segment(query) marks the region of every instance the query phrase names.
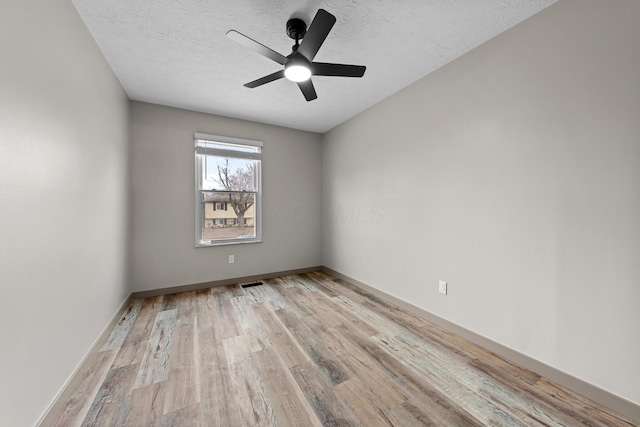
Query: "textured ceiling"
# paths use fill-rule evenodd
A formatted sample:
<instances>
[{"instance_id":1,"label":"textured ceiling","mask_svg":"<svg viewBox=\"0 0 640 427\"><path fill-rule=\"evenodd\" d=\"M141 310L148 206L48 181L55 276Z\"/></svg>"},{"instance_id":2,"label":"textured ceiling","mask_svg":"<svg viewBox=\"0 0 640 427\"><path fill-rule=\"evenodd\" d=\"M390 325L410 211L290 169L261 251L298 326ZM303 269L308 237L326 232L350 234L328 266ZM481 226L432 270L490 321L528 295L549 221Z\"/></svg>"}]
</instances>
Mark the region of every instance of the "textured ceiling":
<instances>
[{"instance_id":1,"label":"textured ceiling","mask_svg":"<svg viewBox=\"0 0 640 427\"><path fill-rule=\"evenodd\" d=\"M74 4L130 98L136 100L323 133L555 2L557 0L324 0L241 1L233 0L72 0ZM279 70L279 65L225 37L227 30L234 29L285 55L290 53L293 42L285 33L285 22L292 17L302 18L309 24L320 7L336 16L337 22L316 57L315 61L367 65L367 71L363 78L313 77L318 99L307 103L296 84L284 79L253 89L244 88L243 84Z\"/></svg>"}]
</instances>

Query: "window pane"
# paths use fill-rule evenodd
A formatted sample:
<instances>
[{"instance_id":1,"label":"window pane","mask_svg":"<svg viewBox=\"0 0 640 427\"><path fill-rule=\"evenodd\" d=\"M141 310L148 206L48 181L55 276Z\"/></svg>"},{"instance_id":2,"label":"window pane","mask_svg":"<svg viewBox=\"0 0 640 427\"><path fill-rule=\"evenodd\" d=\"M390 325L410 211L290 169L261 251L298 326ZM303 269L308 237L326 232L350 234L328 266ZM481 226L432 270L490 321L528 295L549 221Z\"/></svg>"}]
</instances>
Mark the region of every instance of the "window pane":
<instances>
[{"instance_id":1,"label":"window pane","mask_svg":"<svg viewBox=\"0 0 640 427\"><path fill-rule=\"evenodd\" d=\"M202 229L202 240L206 241L227 239L248 238L255 238L255 204L256 198L255 194L249 193L229 193L201 192L204 209Z\"/></svg>"},{"instance_id":2,"label":"window pane","mask_svg":"<svg viewBox=\"0 0 640 427\"><path fill-rule=\"evenodd\" d=\"M202 172L203 174L203 185L202 189L207 190L238 191L256 191L256 174L257 166L259 161L216 156L204 156L205 162Z\"/></svg>"},{"instance_id":3,"label":"window pane","mask_svg":"<svg viewBox=\"0 0 640 427\"><path fill-rule=\"evenodd\" d=\"M214 246L220 244L260 242L262 234L260 216L261 192L261 158L263 143L259 141L253 141L236 138L195 133L196 185L196 247Z\"/></svg>"}]
</instances>

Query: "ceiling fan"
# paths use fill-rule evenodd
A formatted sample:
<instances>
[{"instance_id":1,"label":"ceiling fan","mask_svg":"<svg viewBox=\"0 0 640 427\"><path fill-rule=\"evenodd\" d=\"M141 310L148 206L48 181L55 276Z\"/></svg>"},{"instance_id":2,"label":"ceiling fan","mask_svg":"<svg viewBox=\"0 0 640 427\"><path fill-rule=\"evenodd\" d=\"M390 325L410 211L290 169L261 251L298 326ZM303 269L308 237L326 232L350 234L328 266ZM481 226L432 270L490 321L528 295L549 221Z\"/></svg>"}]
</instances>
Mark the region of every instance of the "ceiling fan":
<instances>
[{"instance_id":1,"label":"ceiling fan","mask_svg":"<svg viewBox=\"0 0 640 427\"><path fill-rule=\"evenodd\" d=\"M295 17L288 21L286 27L288 36L296 41L292 49L291 55L285 56L234 30L227 31L227 36L246 47L251 49L283 66L281 70L243 85L248 88L254 88L285 77L290 80L297 83L307 101L312 101L318 97L311 79L311 75L322 76L355 77L362 77L366 70L365 66L315 62L313 60L337 20L333 15L320 8L308 29L304 21Z\"/></svg>"}]
</instances>

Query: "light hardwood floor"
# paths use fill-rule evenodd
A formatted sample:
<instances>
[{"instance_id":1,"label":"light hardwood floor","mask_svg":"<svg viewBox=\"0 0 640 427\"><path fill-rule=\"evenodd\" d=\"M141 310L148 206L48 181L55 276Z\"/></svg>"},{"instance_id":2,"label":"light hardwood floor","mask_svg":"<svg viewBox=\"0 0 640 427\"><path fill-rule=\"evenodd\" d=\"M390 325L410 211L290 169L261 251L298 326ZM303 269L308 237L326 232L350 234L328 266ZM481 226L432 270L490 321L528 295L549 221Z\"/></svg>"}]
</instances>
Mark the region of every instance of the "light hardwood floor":
<instances>
[{"instance_id":1,"label":"light hardwood floor","mask_svg":"<svg viewBox=\"0 0 640 427\"><path fill-rule=\"evenodd\" d=\"M141 426L321 426L534 426L622 426L639 425L589 400L556 385L426 321L379 300L331 276L319 272L267 280L260 286L242 288L236 285L133 301L101 350L91 371L82 379L74 393L55 417L54 425Z\"/></svg>"}]
</instances>

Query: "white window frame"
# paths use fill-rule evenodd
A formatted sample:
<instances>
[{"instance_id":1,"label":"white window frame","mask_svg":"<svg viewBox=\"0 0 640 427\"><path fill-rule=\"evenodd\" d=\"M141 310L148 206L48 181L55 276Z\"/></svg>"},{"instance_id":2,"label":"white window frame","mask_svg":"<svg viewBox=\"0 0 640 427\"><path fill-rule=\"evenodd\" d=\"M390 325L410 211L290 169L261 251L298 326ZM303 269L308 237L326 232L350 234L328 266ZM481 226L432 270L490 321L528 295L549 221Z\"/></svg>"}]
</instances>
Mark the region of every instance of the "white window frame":
<instances>
[{"instance_id":1,"label":"white window frame","mask_svg":"<svg viewBox=\"0 0 640 427\"><path fill-rule=\"evenodd\" d=\"M195 247L213 247L222 245L256 243L262 242L262 185L261 178L263 141L259 141L201 133L194 133L195 153ZM202 229L204 225L204 204L202 200L202 192L207 190L203 189L202 181L203 175L203 158L207 155L217 155L240 159L257 160L255 189L254 216L253 220L255 237L244 237L210 240L202 240ZM198 144L205 141L251 147L252 148L259 147L258 152L244 152L231 149L204 148Z\"/></svg>"}]
</instances>

